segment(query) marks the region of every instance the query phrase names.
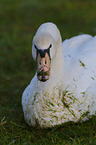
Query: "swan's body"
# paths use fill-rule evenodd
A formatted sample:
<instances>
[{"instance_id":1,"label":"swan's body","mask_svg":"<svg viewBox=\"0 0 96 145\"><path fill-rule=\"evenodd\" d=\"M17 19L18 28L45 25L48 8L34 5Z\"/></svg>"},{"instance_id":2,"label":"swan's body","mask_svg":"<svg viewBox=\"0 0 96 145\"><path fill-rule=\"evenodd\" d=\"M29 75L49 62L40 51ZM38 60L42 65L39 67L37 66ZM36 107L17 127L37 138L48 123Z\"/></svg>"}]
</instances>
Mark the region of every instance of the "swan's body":
<instances>
[{"instance_id":1,"label":"swan's body","mask_svg":"<svg viewBox=\"0 0 96 145\"><path fill-rule=\"evenodd\" d=\"M37 77L37 72L36 74L29 85L25 90L22 97L22 104L24 113L24 117L28 125L33 126L34 126L38 123L42 128L45 127L51 127L69 121L73 121L84 120L88 119L91 115L95 115L96 113L96 57L96 37L92 37L89 35L82 35L74 37L68 40L66 40L62 43L61 37L58 29L55 24L50 23L46 23L42 25L41 25L37 32L35 38L34 36L32 50L33 57L36 61L36 51L34 47L35 44L41 51L48 48L50 44L52 44L50 50L50 61L51 59L50 66L50 76L48 80L44 82L41 82Z\"/></svg>"}]
</instances>

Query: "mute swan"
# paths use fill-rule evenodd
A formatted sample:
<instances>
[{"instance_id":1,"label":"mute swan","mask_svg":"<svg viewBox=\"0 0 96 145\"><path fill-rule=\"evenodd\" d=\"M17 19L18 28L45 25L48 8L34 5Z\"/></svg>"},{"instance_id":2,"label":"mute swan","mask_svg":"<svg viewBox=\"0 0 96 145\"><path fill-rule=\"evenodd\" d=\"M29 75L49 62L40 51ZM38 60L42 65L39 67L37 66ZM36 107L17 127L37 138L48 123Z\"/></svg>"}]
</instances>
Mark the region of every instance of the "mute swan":
<instances>
[{"instance_id":1,"label":"mute swan","mask_svg":"<svg viewBox=\"0 0 96 145\"><path fill-rule=\"evenodd\" d=\"M37 71L34 77L28 86L23 93L22 98L22 105L25 119L26 123L30 126L35 126L39 125L41 128L45 128L50 127L64 123L68 121L72 121L76 122L82 120L86 120L93 115L96 115L96 38L89 35L84 35L76 36L70 39L65 40L62 44L61 35L56 25L52 23L45 23L40 26L35 35L33 39L32 51L32 55L34 59L37 63Z\"/></svg>"}]
</instances>

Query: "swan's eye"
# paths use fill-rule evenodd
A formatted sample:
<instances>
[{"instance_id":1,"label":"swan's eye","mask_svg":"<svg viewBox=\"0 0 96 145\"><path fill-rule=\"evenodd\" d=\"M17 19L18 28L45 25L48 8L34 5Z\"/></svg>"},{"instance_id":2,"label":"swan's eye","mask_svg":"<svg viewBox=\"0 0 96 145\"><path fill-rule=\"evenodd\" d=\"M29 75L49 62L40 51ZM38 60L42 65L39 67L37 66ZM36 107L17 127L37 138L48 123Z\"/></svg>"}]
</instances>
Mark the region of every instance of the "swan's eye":
<instances>
[{"instance_id":1,"label":"swan's eye","mask_svg":"<svg viewBox=\"0 0 96 145\"><path fill-rule=\"evenodd\" d=\"M39 62L40 66L41 64L41 59Z\"/></svg>"},{"instance_id":2,"label":"swan's eye","mask_svg":"<svg viewBox=\"0 0 96 145\"><path fill-rule=\"evenodd\" d=\"M45 60L45 64L47 64L47 60Z\"/></svg>"},{"instance_id":3,"label":"swan's eye","mask_svg":"<svg viewBox=\"0 0 96 145\"><path fill-rule=\"evenodd\" d=\"M52 46L52 44L50 44L49 48L53 47Z\"/></svg>"},{"instance_id":4,"label":"swan's eye","mask_svg":"<svg viewBox=\"0 0 96 145\"><path fill-rule=\"evenodd\" d=\"M34 45L35 49L37 50L38 49L36 45Z\"/></svg>"}]
</instances>

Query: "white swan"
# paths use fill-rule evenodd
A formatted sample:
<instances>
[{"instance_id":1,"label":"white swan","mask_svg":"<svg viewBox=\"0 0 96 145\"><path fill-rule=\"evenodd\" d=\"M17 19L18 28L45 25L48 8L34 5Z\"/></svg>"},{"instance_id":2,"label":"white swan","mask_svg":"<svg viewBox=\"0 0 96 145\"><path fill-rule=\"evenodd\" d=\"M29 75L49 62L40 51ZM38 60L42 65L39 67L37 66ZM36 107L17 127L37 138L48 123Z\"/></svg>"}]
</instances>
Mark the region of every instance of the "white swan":
<instances>
[{"instance_id":1,"label":"white swan","mask_svg":"<svg viewBox=\"0 0 96 145\"><path fill-rule=\"evenodd\" d=\"M37 71L34 77L31 82L25 90L22 96L22 103L24 114L25 120L29 126L34 126L38 125L43 128L51 127L68 121L72 121L76 122L80 120L84 120L88 119L91 115L96 115L96 38L89 35L82 35L71 38L66 40L62 43L61 36L59 31L55 24L51 23L44 23L39 27L33 40L32 50L32 54L34 59L37 63Z\"/></svg>"}]
</instances>

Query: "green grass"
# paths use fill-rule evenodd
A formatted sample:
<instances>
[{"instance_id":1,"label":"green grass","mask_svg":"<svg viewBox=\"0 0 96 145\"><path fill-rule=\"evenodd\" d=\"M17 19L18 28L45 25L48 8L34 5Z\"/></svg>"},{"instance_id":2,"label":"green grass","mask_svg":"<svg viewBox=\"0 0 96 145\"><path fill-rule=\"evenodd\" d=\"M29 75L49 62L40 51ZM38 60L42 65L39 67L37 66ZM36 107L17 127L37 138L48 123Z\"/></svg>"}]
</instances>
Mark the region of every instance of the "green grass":
<instances>
[{"instance_id":1,"label":"green grass","mask_svg":"<svg viewBox=\"0 0 96 145\"><path fill-rule=\"evenodd\" d=\"M30 81L34 75L36 70L36 65L31 56L31 51L32 39L37 29L42 23L50 21L56 23L59 29L60 29L63 40L79 34L84 33L95 35L96 31L96 1L94 0L54 0L44 0L46 1L40 0L1 0L0 3L0 145L14 145L12 144L20 145L47 145L52 144L59 145L96 145L96 117L94 117L88 121L81 123L76 123L70 122L54 128L45 130L41 129L32 128L27 126L24 121L21 103L21 98L23 91Z\"/></svg>"}]
</instances>

